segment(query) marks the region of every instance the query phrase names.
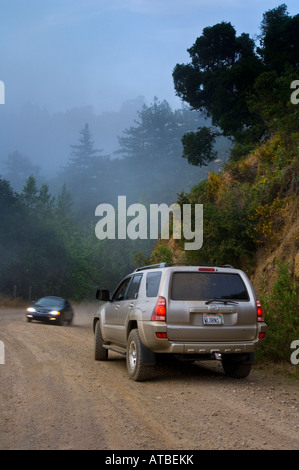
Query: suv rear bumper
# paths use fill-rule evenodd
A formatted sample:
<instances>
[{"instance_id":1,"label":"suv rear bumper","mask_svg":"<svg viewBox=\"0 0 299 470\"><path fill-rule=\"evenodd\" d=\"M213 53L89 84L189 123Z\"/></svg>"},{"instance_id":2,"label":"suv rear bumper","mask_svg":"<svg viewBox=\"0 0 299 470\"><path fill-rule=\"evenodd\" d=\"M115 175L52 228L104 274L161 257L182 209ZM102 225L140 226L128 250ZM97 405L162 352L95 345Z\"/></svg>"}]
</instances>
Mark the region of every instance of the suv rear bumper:
<instances>
[{"instance_id":1,"label":"suv rear bumper","mask_svg":"<svg viewBox=\"0 0 299 470\"><path fill-rule=\"evenodd\" d=\"M260 338L260 333L266 333L267 327L265 323L257 323L257 333L255 339L248 341L237 341L227 342L219 341L184 342L172 341L168 339L163 339L157 338L156 333L157 331L162 332L167 330L166 324L158 324L155 322L141 322L138 324L141 341L147 348L153 352L158 353L189 354L195 354L210 355L215 353L215 352L223 354L235 354L250 353L255 351L256 347L262 344L265 338Z\"/></svg>"}]
</instances>

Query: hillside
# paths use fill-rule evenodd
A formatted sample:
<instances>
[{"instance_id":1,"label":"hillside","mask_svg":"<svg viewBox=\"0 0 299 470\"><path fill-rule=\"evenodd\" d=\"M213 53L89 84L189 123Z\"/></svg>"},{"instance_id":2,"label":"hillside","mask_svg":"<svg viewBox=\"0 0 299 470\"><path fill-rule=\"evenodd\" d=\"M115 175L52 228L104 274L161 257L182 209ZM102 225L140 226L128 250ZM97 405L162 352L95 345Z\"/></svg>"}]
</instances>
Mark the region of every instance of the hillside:
<instances>
[{"instance_id":1,"label":"hillside","mask_svg":"<svg viewBox=\"0 0 299 470\"><path fill-rule=\"evenodd\" d=\"M189 262L215 263L220 264L228 263L238 266L247 271L257 290L270 291L275 285L275 275L279 269L279 262L287 267L291 282L298 281L298 147L299 143L298 124L299 111L297 95L298 75L298 33L299 15L290 16L286 5L282 4L264 13L257 42L244 32L240 37L231 23L223 22L204 28L201 35L188 50L190 57L189 63L177 64L173 72L174 84L178 96L194 108L210 116L214 128L209 129L202 127L195 132L189 132L183 138L183 156L194 166L205 166L216 157L213 144L216 135L228 136L233 143L229 160L218 173L209 172L207 179L192 188L189 194L179 194L178 203L204 204L204 237L202 249L197 252L181 253L182 244L171 244L163 249L156 246L155 257L163 252L169 257L179 257Z\"/></svg>"},{"instance_id":2,"label":"hillside","mask_svg":"<svg viewBox=\"0 0 299 470\"><path fill-rule=\"evenodd\" d=\"M272 287L275 277L273 264L275 259L290 264L291 272L294 277L299 278L299 258L298 254L299 238L298 199L299 180L298 135L293 136L286 142L281 134L277 134L248 155L237 161L230 160L219 173L209 172L207 179L194 186L189 194L180 194L178 200L179 204L204 204L204 239L202 249L194 252L185 252L181 249L183 244L181 240L158 241L152 256L156 260L160 257L171 256L172 261L215 263L230 263L246 270L258 291L261 274L265 275L268 288Z\"/></svg>"},{"instance_id":3,"label":"hillside","mask_svg":"<svg viewBox=\"0 0 299 470\"><path fill-rule=\"evenodd\" d=\"M159 240L152 254L152 261L165 261L195 263L231 264L245 271L251 280L259 296L263 300L268 321L271 325L272 333L277 333L269 342L271 356L289 358L290 344L299 335L298 308L299 251L299 219L298 215L299 189L299 134L287 135L277 133L238 161L230 159L219 173L209 172L207 179L194 186L189 194L180 194L177 202L181 204L203 204L204 214L203 247L197 251L183 251L183 240ZM277 354L277 339L285 344L285 351ZM285 337L279 336L283 328Z\"/></svg>"},{"instance_id":4,"label":"hillside","mask_svg":"<svg viewBox=\"0 0 299 470\"><path fill-rule=\"evenodd\" d=\"M275 264L275 260L281 261L290 265L290 270L295 281L298 283L299 277L299 254L298 250L299 236L298 201L298 198L292 202L287 204L287 210L289 213L285 216L284 225L282 229L277 243L274 248L270 243L257 249L255 256L255 268L251 278L257 292L260 290L260 281L262 276L265 277L267 290L271 290L277 277L277 272Z\"/></svg>"}]
</instances>

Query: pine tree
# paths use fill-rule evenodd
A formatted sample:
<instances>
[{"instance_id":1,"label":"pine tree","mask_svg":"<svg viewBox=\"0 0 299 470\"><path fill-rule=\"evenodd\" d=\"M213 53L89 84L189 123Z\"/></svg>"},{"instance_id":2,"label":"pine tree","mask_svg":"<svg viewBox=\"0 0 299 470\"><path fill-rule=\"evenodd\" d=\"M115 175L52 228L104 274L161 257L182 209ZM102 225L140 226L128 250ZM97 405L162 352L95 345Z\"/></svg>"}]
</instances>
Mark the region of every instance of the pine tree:
<instances>
[{"instance_id":1,"label":"pine tree","mask_svg":"<svg viewBox=\"0 0 299 470\"><path fill-rule=\"evenodd\" d=\"M73 182L76 182L76 189L85 189L93 185L95 180L101 171L101 164L103 157L99 155L102 150L96 149L94 146L94 142L87 122L80 133L79 144L75 145L71 145L72 150L67 167L67 171Z\"/></svg>"},{"instance_id":2,"label":"pine tree","mask_svg":"<svg viewBox=\"0 0 299 470\"><path fill-rule=\"evenodd\" d=\"M81 136L79 139L79 144L75 145L71 145L72 151L71 156L69 160L69 168L73 168L78 171L82 171L84 172L94 167L96 162L98 162L100 158L98 154L100 150L94 148L94 141L92 141L92 136L87 122L84 127L80 132Z\"/></svg>"},{"instance_id":3,"label":"pine tree","mask_svg":"<svg viewBox=\"0 0 299 470\"><path fill-rule=\"evenodd\" d=\"M87 122L84 127L80 132L79 143L71 146L72 151L67 165L64 169L64 182L68 191L70 191L75 206L79 208L80 216L86 217L89 210L89 217L94 211L95 205L99 203L100 196L103 192L103 187L107 179L106 175L109 162L109 157L105 156L100 153L103 151L96 148Z\"/></svg>"}]
</instances>

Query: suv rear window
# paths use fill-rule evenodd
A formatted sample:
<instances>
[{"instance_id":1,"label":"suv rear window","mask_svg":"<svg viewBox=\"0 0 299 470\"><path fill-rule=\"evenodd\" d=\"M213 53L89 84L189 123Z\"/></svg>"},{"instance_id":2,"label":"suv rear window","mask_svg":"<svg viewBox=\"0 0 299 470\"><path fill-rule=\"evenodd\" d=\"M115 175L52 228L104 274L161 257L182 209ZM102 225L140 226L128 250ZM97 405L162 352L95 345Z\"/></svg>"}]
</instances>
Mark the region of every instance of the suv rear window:
<instances>
[{"instance_id":1,"label":"suv rear window","mask_svg":"<svg viewBox=\"0 0 299 470\"><path fill-rule=\"evenodd\" d=\"M159 272L151 272L147 273L146 282L146 296L149 297L156 297L158 294L162 272L158 271Z\"/></svg>"},{"instance_id":2,"label":"suv rear window","mask_svg":"<svg viewBox=\"0 0 299 470\"><path fill-rule=\"evenodd\" d=\"M209 300L216 299L249 300L248 293L244 283L239 274L230 273L198 272L177 272L173 274L172 282L171 297L174 300Z\"/></svg>"}]
</instances>

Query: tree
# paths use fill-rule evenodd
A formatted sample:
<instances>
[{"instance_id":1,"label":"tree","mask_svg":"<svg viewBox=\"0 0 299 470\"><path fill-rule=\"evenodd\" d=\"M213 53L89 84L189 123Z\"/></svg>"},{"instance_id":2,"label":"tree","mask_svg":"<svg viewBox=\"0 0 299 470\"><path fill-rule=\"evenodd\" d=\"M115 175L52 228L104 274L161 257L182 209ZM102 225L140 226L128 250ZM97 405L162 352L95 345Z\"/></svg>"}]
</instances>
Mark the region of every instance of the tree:
<instances>
[{"instance_id":1,"label":"tree","mask_svg":"<svg viewBox=\"0 0 299 470\"><path fill-rule=\"evenodd\" d=\"M177 151L177 148L180 143L178 122L167 101L159 102L155 96L154 103L150 106L144 105L142 109L138 114L140 120L136 122L137 126L133 126L125 130L123 136L119 137L119 141L122 155L128 158L132 158L144 164L151 164L155 161L172 158Z\"/></svg>"},{"instance_id":2,"label":"tree","mask_svg":"<svg viewBox=\"0 0 299 470\"><path fill-rule=\"evenodd\" d=\"M63 186L60 192L57 196L56 201L55 215L57 220L61 226L65 227L66 226L73 220L73 216L72 209L73 203L72 199L71 194L67 189L65 184L63 184Z\"/></svg>"},{"instance_id":3,"label":"tree","mask_svg":"<svg viewBox=\"0 0 299 470\"><path fill-rule=\"evenodd\" d=\"M87 188L90 191L95 189L95 182L101 171L102 156L100 154L101 150L95 148L91 133L87 122L84 127L80 132L79 144L71 145L72 152L67 165L66 170L68 177L76 187L77 191L81 192L81 190L86 191Z\"/></svg>"},{"instance_id":4,"label":"tree","mask_svg":"<svg viewBox=\"0 0 299 470\"><path fill-rule=\"evenodd\" d=\"M257 51L262 59L265 69L263 73L258 76L254 84L252 92L248 96L247 103L250 111L261 118L269 134L279 131L285 135L287 141L293 132L297 132L298 126L299 108L291 103L290 96L291 92L290 87L291 83L298 78L299 64L298 56L299 44L299 15L292 17L289 16L286 5L284 4L276 8L268 11L264 13L261 25L260 46Z\"/></svg>"},{"instance_id":5,"label":"tree","mask_svg":"<svg viewBox=\"0 0 299 470\"><path fill-rule=\"evenodd\" d=\"M0 206L1 224L1 228L4 228L6 224L5 217L9 216L13 212L16 207L18 203L18 197L16 192L12 188L10 184L7 180L0 178Z\"/></svg>"},{"instance_id":6,"label":"tree","mask_svg":"<svg viewBox=\"0 0 299 470\"><path fill-rule=\"evenodd\" d=\"M35 209L36 207L38 196L38 190L35 177L32 175L28 177L28 178L21 194L21 198L23 202L28 209L32 208Z\"/></svg>"},{"instance_id":7,"label":"tree","mask_svg":"<svg viewBox=\"0 0 299 470\"><path fill-rule=\"evenodd\" d=\"M270 71L276 73L279 78L284 73L287 67L298 71L298 29L299 15L292 18L287 14L286 5L277 8L265 13L261 27L260 46L257 50L254 42L245 32L238 37L233 26L229 23L223 22L210 27L204 28L203 33L188 51L192 61L188 64L177 64L173 72L174 85L177 95L190 104L193 108L201 111L212 118L212 124L226 136L231 138L237 144L247 146L258 141L269 133L268 123L264 120L264 114L254 102L255 87L258 79L262 74ZM195 148L190 152L191 135L183 154L190 156L190 160L201 164L213 159L214 155L209 153L209 145L206 157L202 160L200 154L194 159ZM201 144L207 146L207 133L200 130L192 138L196 148L200 149ZM212 145L215 131L211 130L209 137ZM261 82L258 89L261 90Z\"/></svg>"},{"instance_id":8,"label":"tree","mask_svg":"<svg viewBox=\"0 0 299 470\"><path fill-rule=\"evenodd\" d=\"M71 146L72 151L67 164L61 176L67 188L70 192L76 207L78 207L78 216L85 219L94 215L94 209L99 202L100 196L105 193L106 188L109 184L107 176L109 169L110 160L107 156L101 155L102 150L96 149L88 124L85 124L84 128L80 132L79 143ZM90 211L92 206L92 213Z\"/></svg>"},{"instance_id":9,"label":"tree","mask_svg":"<svg viewBox=\"0 0 299 470\"><path fill-rule=\"evenodd\" d=\"M69 159L69 169L73 168L77 171L88 172L87 174L89 175L90 170L95 168L99 158L98 154L100 150L94 148L94 142L91 135L87 122L84 127L80 132L81 136L79 139L79 144L75 145L71 145L72 151L71 156Z\"/></svg>"},{"instance_id":10,"label":"tree","mask_svg":"<svg viewBox=\"0 0 299 470\"><path fill-rule=\"evenodd\" d=\"M246 94L263 67L254 50L254 43L247 34L243 34L239 37L236 36L236 31L230 23L223 22L212 27L204 28L202 36L197 39L195 43L188 51L192 59L190 64L184 65L177 64L173 72L174 84L177 95L187 102L194 108L200 110L212 118L213 125L219 127L226 136L240 137L252 123L253 119L245 104L246 100Z\"/></svg>"},{"instance_id":11,"label":"tree","mask_svg":"<svg viewBox=\"0 0 299 470\"><path fill-rule=\"evenodd\" d=\"M261 25L261 34L259 38L261 46L256 50L261 57L266 67L267 71L275 70L280 75L284 74L286 67L292 67L297 70L299 65L298 57L299 43L299 36L298 32L299 28L299 15L292 17L288 14L287 7L284 3L276 8L268 11L264 13Z\"/></svg>"},{"instance_id":12,"label":"tree","mask_svg":"<svg viewBox=\"0 0 299 470\"><path fill-rule=\"evenodd\" d=\"M38 179L40 172L40 166L32 164L29 158L22 155L17 151L14 152L9 154L7 160L4 161L5 169L4 175L6 179L10 182L15 191L21 191L24 185L27 178L31 175Z\"/></svg>"},{"instance_id":13,"label":"tree","mask_svg":"<svg viewBox=\"0 0 299 470\"><path fill-rule=\"evenodd\" d=\"M131 192L133 187L139 196L146 193L146 198L152 202L163 199L166 203L172 201L176 195L175 188L183 189L185 185L196 181L196 175L181 158L182 150L181 137L186 133L197 129L205 120L199 112L190 110L189 106L184 106L180 109L173 111L166 100L161 102L155 97L153 102L150 106L144 105L139 114L139 120L119 137L120 149L123 159L116 163L126 177L127 187L125 191Z\"/></svg>"},{"instance_id":14,"label":"tree","mask_svg":"<svg viewBox=\"0 0 299 470\"><path fill-rule=\"evenodd\" d=\"M216 158L216 153L214 149L215 138L217 134L207 127L205 126L200 128L197 132L191 132L187 133L182 137L183 149L183 157L187 159L190 164L197 166L204 166L208 165L208 163Z\"/></svg>"},{"instance_id":15,"label":"tree","mask_svg":"<svg viewBox=\"0 0 299 470\"><path fill-rule=\"evenodd\" d=\"M0 293L8 294L12 292L14 276L22 243L22 238L20 234L22 225L24 221L23 213L19 198L17 194L12 188L8 181L0 178L0 219L1 221L0 228Z\"/></svg>"},{"instance_id":16,"label":"tree","mask_svg":"<svg viewBox=\"0 0 299 470\"><path fill-rule=\"evenodd\" d=\"M42 184L40 188L38 189L35 177L32 174L26 181L26 183L21 194L21 200L29 212L35 211L39 216L44 217L48 216L54 203L54 199L49 192L49 188L47 184Z\"/></svg>"}]
</instances>

